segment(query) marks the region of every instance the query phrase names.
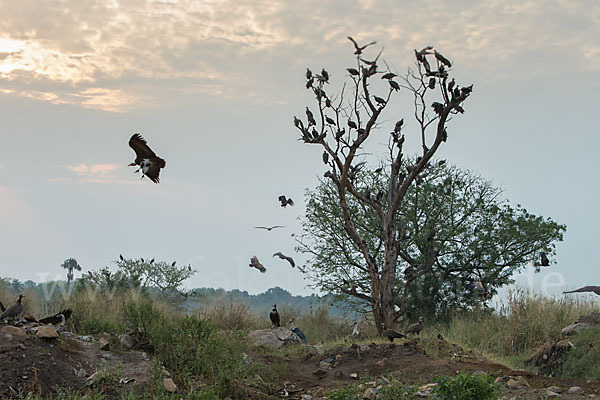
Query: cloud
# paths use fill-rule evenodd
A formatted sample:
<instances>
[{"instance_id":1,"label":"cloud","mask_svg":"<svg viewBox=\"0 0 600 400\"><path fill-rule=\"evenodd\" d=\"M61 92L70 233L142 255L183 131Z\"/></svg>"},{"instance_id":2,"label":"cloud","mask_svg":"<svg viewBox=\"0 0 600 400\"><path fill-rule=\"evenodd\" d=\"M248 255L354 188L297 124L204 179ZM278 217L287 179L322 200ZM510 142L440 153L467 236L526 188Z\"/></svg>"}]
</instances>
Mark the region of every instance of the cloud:
<instances>
[{"instance_id":1,"label":"cloud","mask_svg":"<svg viewBox=\"0 0 600 400\"><path fill-rule=\"evenodd\" d=\"M137 184L136 180L121 180L117 174L119 168L117 164L96 164L88 165L84 163L76 165L68 165L64 167L76 175L76 179L63 177L50 179L50 182L55 183L86 182L86 183L119 184Z\"/></svg>"}]
</instances>

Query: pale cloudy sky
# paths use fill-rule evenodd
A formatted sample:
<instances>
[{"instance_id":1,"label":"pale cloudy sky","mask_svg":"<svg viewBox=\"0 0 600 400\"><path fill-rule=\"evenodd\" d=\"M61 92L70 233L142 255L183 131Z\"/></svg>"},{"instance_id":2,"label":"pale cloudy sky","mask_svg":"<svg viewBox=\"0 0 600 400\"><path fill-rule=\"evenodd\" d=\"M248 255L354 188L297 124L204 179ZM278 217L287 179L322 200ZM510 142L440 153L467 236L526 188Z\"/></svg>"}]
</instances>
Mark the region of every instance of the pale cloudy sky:
<instances>
[{"instance_id":1,"label":"pale cloudy sky","mask_svg":"<svg viewBox=\"0 0 600 400\"><path fill-rule=\"evenodd\" d=\"M131 257L154 257L192 265L200 271L187 286L214 286L259 292L276 284L295 293L309 293L301 274L269 256L277 250L292 254L304 189L315 185L317 176L324 172L319 149L299 143L291 118L301 114L312 98L304 88L304 68L329 69L333 88L344 80L346 68L354 63L348 34L363 42L375 40L390 68L402 74L413 64L413 49L433 45L454 62L454 75L461 84L474 83L474 92L466 105L466 114L452 122L450 139L438 155L457 165L474 170L504 188L508 198L568 226L565 242L558 246L557 264L531 279L536 286L564 277L566 287L600 283L595 259L598 185L596 161L600 142L596 117L600 104L596 94L600 87L600 3L580 0L492 1L312 1L262 0L158 1L0 0L0 103L2 119L0 137L0 275L40 281L64 275L59 266L68 257L76 257L85 270L108 265L121 254ZM158 154L168 161L159 185L140 180L127 165L135 156L126 143L133 132L140 132ZM265 276L246 266L255 253L269 270ZM294 208L282 209L275 198L284 193L297 200ZM286 230L269 232L255 231L253 225L286 224ZM398 106L389 120L410 116L412 110Z\"/></svg>"}]
</instances>

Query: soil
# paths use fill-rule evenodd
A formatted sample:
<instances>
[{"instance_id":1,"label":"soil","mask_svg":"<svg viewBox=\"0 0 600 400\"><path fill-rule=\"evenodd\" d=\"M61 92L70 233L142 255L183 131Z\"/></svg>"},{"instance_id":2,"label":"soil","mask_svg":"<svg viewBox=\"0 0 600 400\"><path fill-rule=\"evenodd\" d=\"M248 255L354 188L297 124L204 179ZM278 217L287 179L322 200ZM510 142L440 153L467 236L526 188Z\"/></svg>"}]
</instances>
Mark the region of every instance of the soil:
<instances>
[{"instance_id":1,"label":"soil","mask_svg":"<svg viewBox=\"0 0 600 400\"><path fill-rule=\"evenodd\" d=\"M86 387L86 378L98 370L107 370L113 381L101 387L109 395L114 394L116 398L120 393L129 391L132 386L140 387L149 381L152 362L145 353L134 351L121 352L100 350L97 342L88 342L76 338L61 337L57 339L41 339L30 335L22 337L0 334L0 398L14 398L29 392L46 395L67 389L74 391L79 391ZM122 377L127 383L118 383Z\"/></svg>"}]
</instances>

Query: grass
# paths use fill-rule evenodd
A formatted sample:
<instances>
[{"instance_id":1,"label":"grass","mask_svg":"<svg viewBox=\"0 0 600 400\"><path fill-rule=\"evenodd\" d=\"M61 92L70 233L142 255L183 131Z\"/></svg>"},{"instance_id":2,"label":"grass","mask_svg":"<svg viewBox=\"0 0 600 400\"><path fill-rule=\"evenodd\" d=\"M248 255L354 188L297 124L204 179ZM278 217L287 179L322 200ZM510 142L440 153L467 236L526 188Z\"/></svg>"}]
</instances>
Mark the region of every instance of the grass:
<instances>
[{"instance_id":1,"label":"grass","mask_svg":"<svg viewBox=\"0 0 600 400\"><path fill-rule=\"evenodd\" d=\"M563 377L578 378L580 379L593 380L600 379L600 365L597 360L600 360L600 329L596 328L587 328L580 331L577 335L572 338L572 342L576 348L569 351L560 371L556 371Z\"/></svg>"}]
</instances>

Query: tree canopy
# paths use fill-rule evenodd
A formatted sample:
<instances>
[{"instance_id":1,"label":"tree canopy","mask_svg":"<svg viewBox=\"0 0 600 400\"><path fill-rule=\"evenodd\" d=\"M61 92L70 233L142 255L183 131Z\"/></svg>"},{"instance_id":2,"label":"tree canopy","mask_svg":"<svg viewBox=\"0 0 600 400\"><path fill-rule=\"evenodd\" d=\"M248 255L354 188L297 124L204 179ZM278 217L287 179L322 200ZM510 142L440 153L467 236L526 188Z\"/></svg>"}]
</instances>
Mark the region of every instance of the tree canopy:
<instances>
[{"instance_id":1,"label":"tree canopy","mask_svg":"<svg viewBox=\"0 0 600 400\"><path fill-rule=\"evenodd\" d=\"M397 261L398 265L393 291L396 295L396 308L402 308L411 317L444 313L476 304L496 294L498 288L510 282L512 274L533 262L539 272L541 251L553 256L556 243L562 240L566 226L530 213L519 205L513 206L492 183L469 171L447 165L442 161L429 163L417 183L411 186L397 211L396 228L398 235ZM359 248L343 227L343 217L337 196L337 185L329 178L308 192L306 214L303 220L303 234L297 237L298 251L312 255L306 268L317 289L337 294L363 312L372 312L369 300L371 278ZM383 264L385 256L381 224L374 210L354 198L349 198L348 206L356 228L376 264ZM375 199L387 197L388 176L385 172L389 164L376 169L363 166L354 179L354 186L366 197ZM423 270L420 266L431 263L431 268Z\"/></svg>"}]
</instances>

